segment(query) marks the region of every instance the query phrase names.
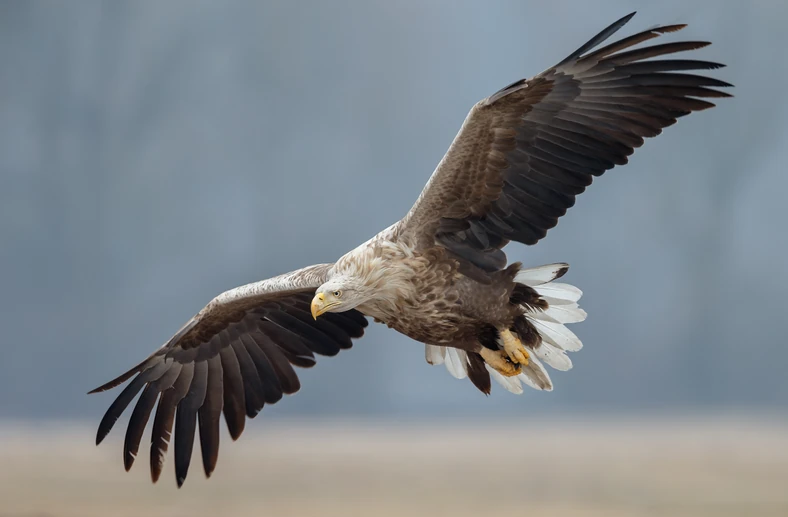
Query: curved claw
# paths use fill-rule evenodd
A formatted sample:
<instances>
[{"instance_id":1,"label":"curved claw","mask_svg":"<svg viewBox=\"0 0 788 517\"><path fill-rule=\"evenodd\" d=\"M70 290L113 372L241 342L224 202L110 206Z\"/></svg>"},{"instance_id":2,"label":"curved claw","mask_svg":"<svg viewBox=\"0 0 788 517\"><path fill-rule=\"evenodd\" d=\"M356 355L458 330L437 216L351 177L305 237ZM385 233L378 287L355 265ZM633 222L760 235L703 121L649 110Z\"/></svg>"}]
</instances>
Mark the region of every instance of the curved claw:
<instances>
[{"instance_id":1,"label":"curved claw","mask_svg":"<svg viewBox=\"0 0 788 517\"><path fill-rule=\"evenodd\" d=\"M513 362L503 350L493 350L483 347L480 354L486 363L502 375L508 377L519 375L522 371L522 365L514 362Z\"/></svg>"}]
</instances>

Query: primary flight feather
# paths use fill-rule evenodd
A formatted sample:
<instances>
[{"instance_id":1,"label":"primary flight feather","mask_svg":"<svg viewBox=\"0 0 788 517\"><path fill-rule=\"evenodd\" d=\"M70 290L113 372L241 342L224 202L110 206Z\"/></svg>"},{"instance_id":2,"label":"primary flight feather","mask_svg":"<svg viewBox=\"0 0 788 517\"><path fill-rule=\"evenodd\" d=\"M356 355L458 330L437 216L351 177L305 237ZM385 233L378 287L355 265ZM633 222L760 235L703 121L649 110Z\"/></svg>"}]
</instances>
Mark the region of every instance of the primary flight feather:
<instances>
[{"instance_id":1,"label":"primary flight feather","mask_svg":"<svg viewBox=\"0 0 788 517\"><path fill-rule=\"evenodd\" d=\"M558 64L532 78L517 81L476 104L411 210L404 218L331 264L320 264L227 291L215 298L159 349L137 366L92 392L106 391L132 379L107 411L98 428L96 443L100 443L132 400L141 392L130 418L124 444L124 465L128 471L138 454L142 433L154 410L150 451L151 476L157 481L173 434L177 485L185 481L197 431L205 474L210 476L217 462L221 413L234 440L241 435L247 418L301 387L294 367L313 367L316 354L333 356L363 335L369 317L425 344L429 364L444 364L453 377L468 377L483 393L490 393L492 378L513 393L521 393L523 384L543 391L553 387L543 363L562 371L573 367L567 353L579 350L583 344L565 325L585 320L586 313L576 305L582 293L571 285L554 282L568 270L566 263L523 269L519 263L508 264L503 249L511 241L535 245L598 175L625 162L637 147L682 116L715 106L705 99L730 95L714 88L731 86L723 81L687 72L722 67L717 63L687 59L651 59L705 47L708 42L686 41L632 48L639 44L685 26L673 25L650 29L596 49L634 16L634 12L612 24Z\"/></svg>"}]
</instances>

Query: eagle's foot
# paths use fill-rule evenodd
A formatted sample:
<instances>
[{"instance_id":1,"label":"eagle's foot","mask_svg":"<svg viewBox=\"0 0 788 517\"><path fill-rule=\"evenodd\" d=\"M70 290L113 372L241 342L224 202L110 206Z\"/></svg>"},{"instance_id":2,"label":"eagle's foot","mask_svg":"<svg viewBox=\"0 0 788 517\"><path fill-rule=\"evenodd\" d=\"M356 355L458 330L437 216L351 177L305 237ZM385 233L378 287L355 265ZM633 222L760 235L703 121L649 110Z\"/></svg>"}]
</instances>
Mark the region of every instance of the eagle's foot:
<instances>
[{"instance_id":1,"label":"eagle's foot","mask_svg":"<svg viewBox=\"0 0 788 517\"><path fill-rule=\"evenodd\" d=\"M514 363L524 366L528 366L529 354L519 338L508 329L503 330L499 330L499 334L502 340L504 349L510 360Z\"/></svg>"},{"instance_id":2,"label":"eagle's foot","mask_svg":"<svg viewBox=\"0 0 788 517\"><path fill-rule=\"evenodd\" d=\"M512 361L504 350L492 350L486 347L482 347L480 354L486 363L502 375L507 377L511 377L520 374L522 370L522 366Z\"/></svg>"}]
</instances>

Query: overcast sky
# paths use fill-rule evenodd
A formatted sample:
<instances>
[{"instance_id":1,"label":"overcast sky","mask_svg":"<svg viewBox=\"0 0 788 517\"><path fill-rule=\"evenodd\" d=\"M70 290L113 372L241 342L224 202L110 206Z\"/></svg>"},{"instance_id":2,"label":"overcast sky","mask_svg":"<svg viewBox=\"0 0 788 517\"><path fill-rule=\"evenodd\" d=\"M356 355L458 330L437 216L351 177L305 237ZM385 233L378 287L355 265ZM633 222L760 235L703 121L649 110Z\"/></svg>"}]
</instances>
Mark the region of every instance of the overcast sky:
<instances>
[{"instance_id":1,"label":"overcast sky","mask_svg":"<svg viewBox=\"0 0 788 517\"><path fill-rule=\"evenodd\" d=\"M729 64L712 75L736 84L734 99L721 100L717 109L690 116L641 148L629 163L599 179L537 247L509 246L508 257L532 265L560 261L572 264L566 280L582 288L589 320L573 328L585 343L571 372L552 375L556 391L516 397L496 388L490 398L424 361L423 346L376 324L352 350L322 361L303 376L303 391L270 409L270 413L339 415L526 414L530 411L663 410L694 408L788 408L788 347L783 330L788 304L786 206L788 143L786 3L693 1L501 2L228 2L154 0L130 2L5 2L0 9L0 318L3 354L0 363L0 417L98 417L114 396L84 393L142 360L220 291L313 263L331 261L405 214L451 141L471 106L500 87L553 65L611 22L638 7L640 13L618 34L625 35L659 24L688 23L690 27L669 39L713 40L713 45L690 56Z\"/></svg>"}]
</instances>

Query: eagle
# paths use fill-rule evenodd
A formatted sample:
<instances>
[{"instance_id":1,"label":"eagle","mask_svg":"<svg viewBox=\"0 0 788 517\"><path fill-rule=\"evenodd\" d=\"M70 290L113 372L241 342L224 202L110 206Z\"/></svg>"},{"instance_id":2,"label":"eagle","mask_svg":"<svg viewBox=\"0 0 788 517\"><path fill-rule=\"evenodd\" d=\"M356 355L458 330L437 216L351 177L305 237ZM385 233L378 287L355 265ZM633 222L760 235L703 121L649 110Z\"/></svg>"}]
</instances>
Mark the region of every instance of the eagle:
<instances>
[{"instance_id":1,"label":"eagle","mask_svg":"<svg viewBox=\"0 0 788 517\"><path fill-rule=\"evenodd\" d=\"M681 29L686 25L657 26L598 48L634 16L633 12L610 25L556 65L531 78L516 81L474 105L449 148L406 216L332 263L318 264L226 291L213 299L154 353L122 375L90 392L104 392L130 380L107 410L97 429L96 444L101 443L125 409L139 395L128 422L123 448L124 466L129 471L137 455L143 433L155 407L151 433L150 469L153 482L158 481L172 435L177 486L186 480L197 431L205 475L209 477L217 464L222 413L232 440L241 436L247 419L301 387L295 367L308 368L316 364L316 355L333 356L363 335L369 317L425 345L428 364L445 366L454 377L467 378L482 392L490 394L492 378L510 392L522 393L523 385L543 391L554 387L545 365L564 372L573 366L567 352L579 351L583 343L565 325L585 320L586 314L577 304L582 292L570 284L555 282L569 270L564 262L525 269L519 262L508 264L504 249L512 240L531 246L543 238L598 175L626 162L634 150L685 115L715 106L706 99L731 96L715 88L732 86L720 80L687 72L721 68L721 63L672 57L710 44L703 41L684 41L640 46L644 42Z\"/></svg>"}]
</instances>

